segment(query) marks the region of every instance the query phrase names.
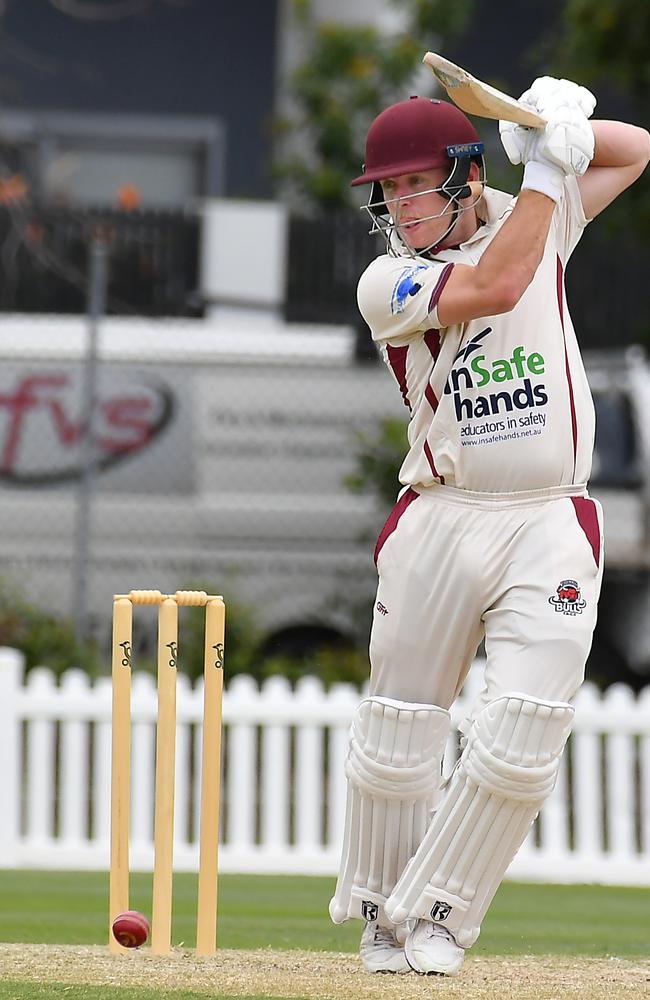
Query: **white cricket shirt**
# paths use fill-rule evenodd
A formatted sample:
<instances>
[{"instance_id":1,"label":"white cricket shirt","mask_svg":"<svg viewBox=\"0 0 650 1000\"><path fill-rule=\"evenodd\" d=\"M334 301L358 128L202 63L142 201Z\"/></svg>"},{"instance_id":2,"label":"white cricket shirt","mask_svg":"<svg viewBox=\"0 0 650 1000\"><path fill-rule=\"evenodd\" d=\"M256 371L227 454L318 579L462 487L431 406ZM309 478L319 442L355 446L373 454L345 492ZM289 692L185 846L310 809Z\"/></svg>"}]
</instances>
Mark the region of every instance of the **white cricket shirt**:
<instances>
[{"instance_id":1,"label":"white cricket shirt","mask_svg":"<svg viewBox=\"0 0 650 1000\"><path fill-rule=\"evenodd\" d=\"M516 204L512 196L486 187L476 212L485 224L461 247L437 252L435 258L381 255L368 266L358 284L358 305L411 413L408 434L410 449L399 473L402 484L418 487L437 483L471 491L505 493L586 483L590 473L595 425L593 404L573 326L565 303L564 266L587 224L575 178L567 178L563 199L556 208L544 255L531 284L513 310L441 329L437 316L437 301L455 262L475 265Z\"/></svg>"}]
</instances>

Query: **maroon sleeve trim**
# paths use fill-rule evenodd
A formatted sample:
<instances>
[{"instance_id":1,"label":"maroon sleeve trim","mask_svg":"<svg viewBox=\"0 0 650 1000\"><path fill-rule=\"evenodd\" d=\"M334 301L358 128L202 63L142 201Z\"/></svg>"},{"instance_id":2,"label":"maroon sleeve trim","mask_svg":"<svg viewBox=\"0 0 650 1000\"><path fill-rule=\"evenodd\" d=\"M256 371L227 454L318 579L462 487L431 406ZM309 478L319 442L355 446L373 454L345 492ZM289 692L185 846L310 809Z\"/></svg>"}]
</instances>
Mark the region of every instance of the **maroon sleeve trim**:
<instances>
[{"instance_id":1,"label":"maroon sleeve trim","mask_svg":"<svg viewBox=\"0 0 650 1000\"><path fill-rule=\"evenodd\" d=\"M437 305L441 294L454 268L454 263L448 263L444 268L435 286L430 299L428 309L429 314L431 314Z\"/></svg>"}]
</instances>

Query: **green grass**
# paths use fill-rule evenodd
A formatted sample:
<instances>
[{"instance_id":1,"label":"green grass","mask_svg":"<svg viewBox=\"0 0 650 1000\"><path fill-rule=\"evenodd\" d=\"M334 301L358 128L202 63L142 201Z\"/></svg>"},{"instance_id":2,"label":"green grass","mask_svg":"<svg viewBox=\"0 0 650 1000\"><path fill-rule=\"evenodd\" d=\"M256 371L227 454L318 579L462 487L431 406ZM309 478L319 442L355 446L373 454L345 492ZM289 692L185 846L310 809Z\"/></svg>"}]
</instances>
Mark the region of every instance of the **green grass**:
<instances>
[{"instance_id":1,"label":"green grass","mask_svg":"<svg viewBox=\"0 0 650 1000\"><path fill-rule=\"evenodd\" d=\"M650 903L650 889L504 883L494 901L473 954L495 955L556 954L602 957L648 958L647 926ZM223 875L219 884L219 946L225 948L259 948L356 951L361 926L356 920L335 928L329 920L327 906L335 882L329 878ZM0 941L65 944L105 944L107 934L107 876L103 873L0 871ZM174 911L173 944L193 947L195 936L196 877L177 874L174 881ZM138 874L132 876L131 907L151 914L151 876ZM95 997L90 989L78 996ZM0 992L0 999L12 995Z\"/></svg>"},{"instance_id":2,"label":"green grass","mask_svg":"<svg viewBox=\"0 0 650 1000\"><path fill-rule=\"evenodd\" d=\"M133 987L81 986L74 986L55 984L43 984L5 981L0 984L0 1000L52 1000L56 997L65 1000L206 1000L206 993L189 992L185 990L138 989ZM232 995L212 994L212 1000L233 1000ZM268 1000L269 997L251 996L249 997L238 997L237 1000ZM274 998L274 1000L296 1000L296 998Z\"/></svg>"}]
</instances>

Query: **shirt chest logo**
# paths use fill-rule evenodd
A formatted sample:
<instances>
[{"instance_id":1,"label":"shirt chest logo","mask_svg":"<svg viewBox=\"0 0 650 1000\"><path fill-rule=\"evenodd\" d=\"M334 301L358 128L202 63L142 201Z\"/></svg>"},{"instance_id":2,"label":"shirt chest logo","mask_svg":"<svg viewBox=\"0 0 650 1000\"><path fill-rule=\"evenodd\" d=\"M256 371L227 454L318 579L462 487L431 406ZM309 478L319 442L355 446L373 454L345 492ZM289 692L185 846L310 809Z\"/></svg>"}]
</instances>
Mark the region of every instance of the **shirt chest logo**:
<instances>
[{"instance_id":1,"label":"shirt chest logo","mask_svg":"<svg viewBox=\"0 0 650 1000\"><path fill-rule=\"evenodd\" d=\"M548 400L545 384L538 379L545 374L545 359L539 351L527 354L523 345L515 345L509 357L488 360L483 348L483 340L492 332L489 326L462 346L457 354L447 380L444 391L446 395L452 395L457 422L543 406Z\"/></svg>"}]
</instances>

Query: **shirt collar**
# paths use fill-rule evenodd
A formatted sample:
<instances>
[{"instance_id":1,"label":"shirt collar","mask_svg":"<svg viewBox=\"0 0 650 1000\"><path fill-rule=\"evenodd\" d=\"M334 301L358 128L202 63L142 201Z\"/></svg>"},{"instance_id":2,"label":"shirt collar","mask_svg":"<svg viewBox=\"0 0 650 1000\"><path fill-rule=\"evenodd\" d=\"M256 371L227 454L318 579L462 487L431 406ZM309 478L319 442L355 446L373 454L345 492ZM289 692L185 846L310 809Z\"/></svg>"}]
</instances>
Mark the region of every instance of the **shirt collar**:
<instances>
[{"instance_id":1,"label":"shirt collar","mask_svg":"<svg viewBox=\"0 0 650 1000\"><path fill-rule=\"evenodd\" d=\"M460 249L493 234L494 229L500 226L512 209L514 202L513 195L486 186L481 197L475 209L477 216L483 223L471 237L461 244Z\"/></svg>"},{"instance_id":2,"label":"shirt collar","mask_svg":"<svg viewBox=\"0 0 650 1000\"><path fill-rule=\"evenodd\" d=\"M435 252L435 258L445 260L457 260L457 254L466 248L494 235L495 231L501 226L514 206L515 200L511 194L490 188L486 186L480 199L475 207L477 217L483 224L479 226L474 234L457 247L451 247Z\"/></svg>"}]
</instances>

